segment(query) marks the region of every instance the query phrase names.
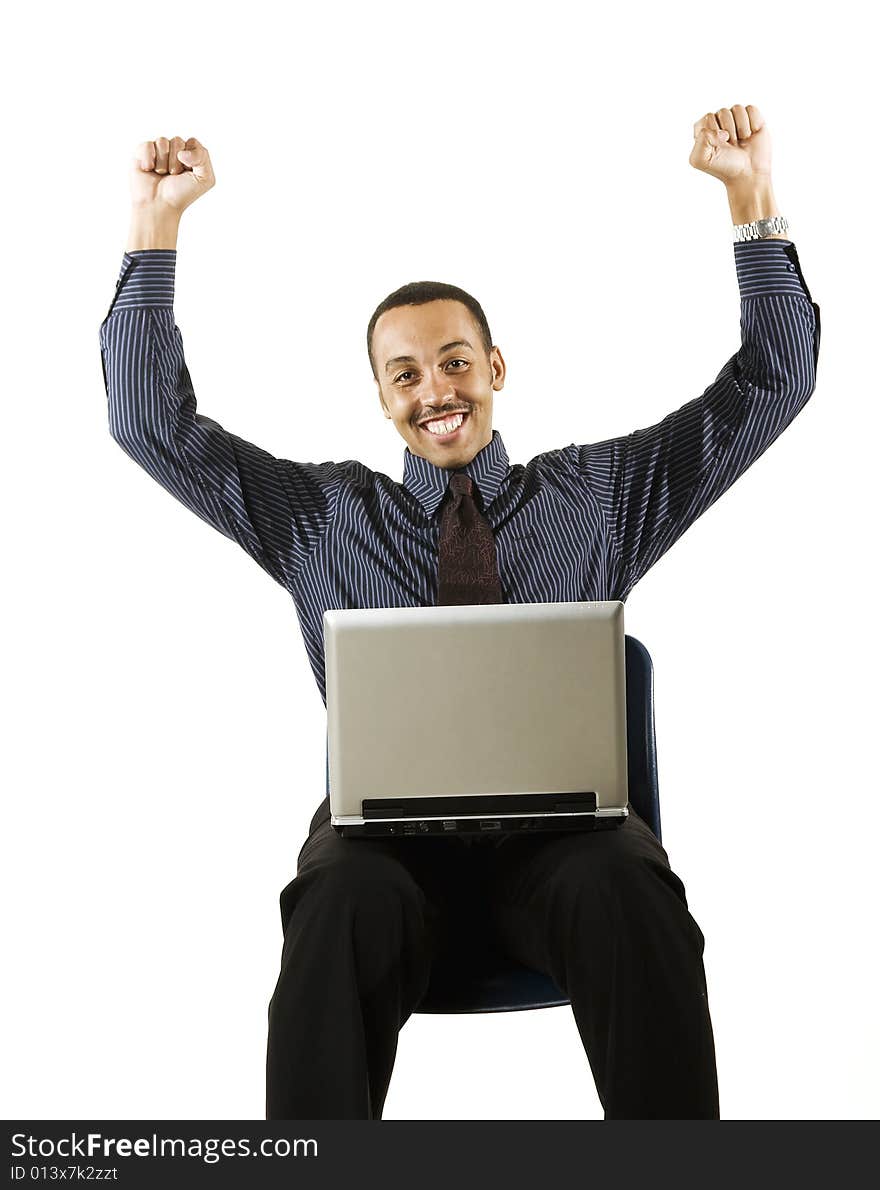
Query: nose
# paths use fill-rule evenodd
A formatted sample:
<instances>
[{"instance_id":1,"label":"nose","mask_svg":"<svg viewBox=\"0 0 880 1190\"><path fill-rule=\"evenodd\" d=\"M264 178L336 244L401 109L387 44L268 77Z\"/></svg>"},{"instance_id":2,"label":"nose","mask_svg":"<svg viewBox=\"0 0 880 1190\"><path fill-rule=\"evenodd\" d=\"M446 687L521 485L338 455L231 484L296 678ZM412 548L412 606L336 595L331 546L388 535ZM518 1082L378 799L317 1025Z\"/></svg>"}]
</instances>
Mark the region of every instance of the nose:
<instances>
[{"instance_id":1,"label":"nose","mask_svg":"<svg viewBox=\"0 0 880 1190\"><path fill-rule=\"evenodd\" d=\"M450 382L448 375L444 377L436 377L432 375L426 378L419 393L420 403L425 410L435 411L440 410L448 406L457 406L459 402L454 384Z\"/></svg>"},{"instance_id":2,"label":"nose","mask_svg":"<svg viewBox=\"0 0 880 1190\"><path fill-rule=\"evenodd\" d=\"M441 407L447 404L455 402L456 396L454 386L449 385L448 378L441 381L428 380L423 390L422 395L424 404L433 407Z\"/></svg>"},{"instance_id":3,"label":"nose","mask_svg":"<svg viewBox=\"0 0 880 1190\"><path fill-rule=\"evenodd\" d=\"M456 394L455 376L442 366L425 366L419 390L420 394L425 404L437 404L454 399Z\"/></svg>"}]
</instances>

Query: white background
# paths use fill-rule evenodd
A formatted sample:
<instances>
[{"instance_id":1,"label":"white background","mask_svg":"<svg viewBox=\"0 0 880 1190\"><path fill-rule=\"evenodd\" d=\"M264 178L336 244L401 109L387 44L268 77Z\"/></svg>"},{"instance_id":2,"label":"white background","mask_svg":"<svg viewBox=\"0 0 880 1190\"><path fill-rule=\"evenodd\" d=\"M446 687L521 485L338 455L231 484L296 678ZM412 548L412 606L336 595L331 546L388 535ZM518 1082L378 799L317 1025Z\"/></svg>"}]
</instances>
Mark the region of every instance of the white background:
<instances>
[{"instance_id":1,"label":"white background","mask_svg":"<svg viewBox=\"0 0 880 1190\"><path fill-rule=\"evenodd\" d=\"M723 184L689 166L695 120L725 105L756 103L773 133L775 191L823 323L817 390L794 424L652 569L627 600L627 627L653 654L664 845L703 933L723 1119L867 1118L879 1113L875 949L877 827L875 605L877 379L876 94L867 87L874 56L860 6L725 8L451 2L365 5L50 5L8 17L3 91L6 222L3 249L4 611L3 1116L21 1118L264 1119L265 1033L282 941L278 902L324 789L324 714L290 597L240 549L164 493L109 437L98 338L127 244L130 158L141 140L196 135L211 151L218 185L183 216L174 307L201 412L277 455L303 461L355 458L399 480L405 444L381 412L364 348L368 318L385 295L410 279L448 280L478 297L509 368L494 414L513 463L571 442L597 441L651 424L705 390L741 343L731 220ZM385 1119L601 1119L602 1112L570 1008L458 1017L413 1015L402 1029Z\"/></svg>"}]
</instances>

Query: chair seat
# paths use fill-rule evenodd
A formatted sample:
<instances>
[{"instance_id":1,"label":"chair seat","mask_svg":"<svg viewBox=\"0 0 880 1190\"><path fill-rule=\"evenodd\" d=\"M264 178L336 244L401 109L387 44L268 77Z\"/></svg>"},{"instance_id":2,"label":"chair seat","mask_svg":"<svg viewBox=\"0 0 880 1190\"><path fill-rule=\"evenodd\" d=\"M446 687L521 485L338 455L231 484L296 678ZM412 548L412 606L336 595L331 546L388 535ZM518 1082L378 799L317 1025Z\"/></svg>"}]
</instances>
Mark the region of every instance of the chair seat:
<instances>
[{"instance_id":1,"label":"chair seat","mask_svg":"<svg viewBox=\"0 0 880 1190\"><path fill-rule=\"evenodd\" d=\"M549 976L524 966L491 946L477 957L467 954L450 956L435 962L427 992L414 1011L421 1014L496 1012L567 1005L569 1001Z\"/></svg>"}]
</instances>

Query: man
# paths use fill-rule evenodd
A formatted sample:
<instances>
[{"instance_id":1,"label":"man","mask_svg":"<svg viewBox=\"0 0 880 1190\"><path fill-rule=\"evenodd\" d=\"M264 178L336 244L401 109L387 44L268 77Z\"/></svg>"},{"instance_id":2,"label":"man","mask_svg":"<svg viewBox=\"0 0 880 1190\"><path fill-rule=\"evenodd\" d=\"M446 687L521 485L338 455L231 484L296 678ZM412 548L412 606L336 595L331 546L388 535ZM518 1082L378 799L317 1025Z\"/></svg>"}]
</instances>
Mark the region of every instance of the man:
<instances>
[{"instance_id":1,"label":"man","mask_svg":"<svg viewBox=\"0 0 880 1190\"><path fill-rule=\"evenodd\" d=\"M528 602L623 599L649 568L790 424L814 391L820 327L786 223L757 223L778 214L770 181L770 136L757 107L737 105L705 115L695 126L691 165L725 182L733 221L763 238L733 244L742 304L742 345L705 392L653 426L596 444L573 444L512 466L493 420L493 397L504 385L505 364L479 303L459 288L434 282L405 286L384 300L369 323L367 345L381 407L406 443L402 485L356 461L299 464L274 457L199 414L172 309L179 216L215 182L208 151L194 138L141 144L132 169L133 218L117 291L100 334L111 434L133 459L187 507L245 549L294 599L314 675L325 702L322 612L339 607L430 606L442 600ZM521 962L549 973L568 996L607 1118L720 1118L715 1056L702 956L705 941L663 847L633 810L618 830L482 838L346 839L331 829L326 797L313 815L294 878L280 894L284 941L280 975L269 1007L266 1118L381 1118L401 1028L425 993L434 956L480 905L502 946ZM454 716L427 701L425 714L436 714L438 742L454 729ZM466 581L456 589L453 561L458 558Z\"/></svg>"}]
</instances>

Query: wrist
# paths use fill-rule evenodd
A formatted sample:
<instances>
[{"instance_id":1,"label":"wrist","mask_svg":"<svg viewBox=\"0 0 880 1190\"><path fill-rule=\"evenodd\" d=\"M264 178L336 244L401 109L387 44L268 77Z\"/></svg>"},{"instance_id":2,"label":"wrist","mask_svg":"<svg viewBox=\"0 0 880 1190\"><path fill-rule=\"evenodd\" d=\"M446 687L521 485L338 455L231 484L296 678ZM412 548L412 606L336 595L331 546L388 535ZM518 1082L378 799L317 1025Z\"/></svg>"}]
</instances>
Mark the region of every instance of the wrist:
<instances>
[{"instance_id":1,"label":"wrist","mask_svg":"<svg viewBox=\"0 0 880 1190\"><path fill-rule=\"evenodd\" d=\"M174 211L137 208L132 208L126 250L128 252L155 249L176 249L180 217Z\"/></svg>"},{"instance_id":2,"label":"wrist","mask_svg":"<svg viewBox=\"0 0 880 1190\"><path fill-rule=\"evenodd\" d=\"M780 214L775 198L771 179L767 177L750 177L727 184L726 189L730 211L734 224L742 224Z\"/></svg>"},{"instance_id":3,"label":"wrist","mask_svg":"<svg viewBox=\"0 0 880 1190\"><path fill-rule=\"evenodd\" d=\"M781 214L776 202L771 179L767 176L759 176L735 181L727 186L727 194L733 225L739 225ZM761 238L770 239L790 239L789 235L773 234Z\"/></svg>"}]
</instances>

